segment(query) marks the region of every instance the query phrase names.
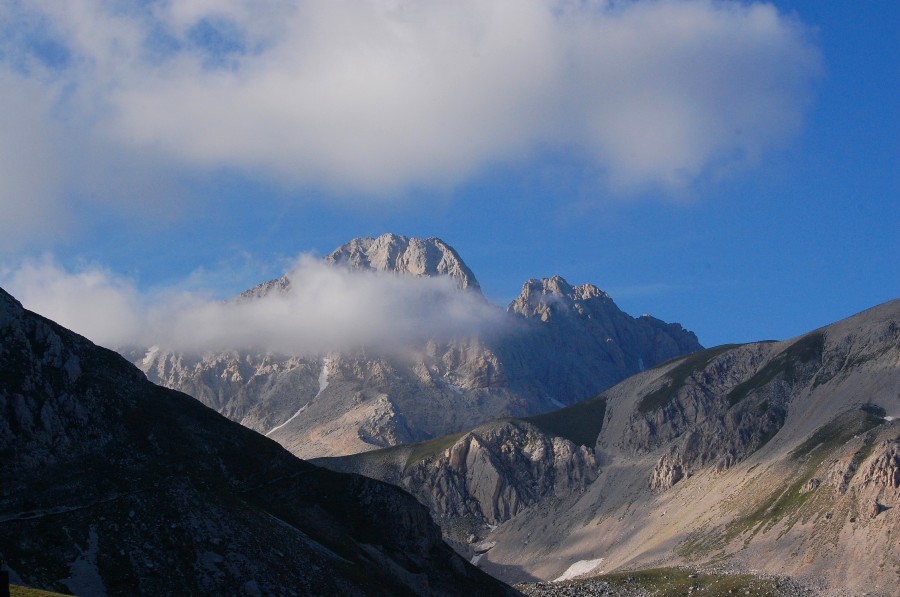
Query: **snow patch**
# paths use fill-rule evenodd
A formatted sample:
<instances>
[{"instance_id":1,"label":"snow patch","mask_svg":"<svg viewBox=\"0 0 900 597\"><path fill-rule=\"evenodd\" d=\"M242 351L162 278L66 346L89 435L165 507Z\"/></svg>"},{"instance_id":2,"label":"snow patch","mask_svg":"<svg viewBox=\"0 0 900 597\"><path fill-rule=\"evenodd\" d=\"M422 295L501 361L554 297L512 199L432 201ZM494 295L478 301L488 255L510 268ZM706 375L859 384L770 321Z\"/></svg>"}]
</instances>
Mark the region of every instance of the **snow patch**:
<instances>
[{"instance_id":1,"label":"snow patch","mask_svg":"<svg viewBox=\"0 0 900 597\"><path fill-rule=\"evenodd\" d=\"M322 368L319 374L318 379L319 390L316 396L317 398L327 387L329 382L328 379L328 367L331 363L331 359L325 358L323 362Z\"/></svg>"},{"instance_id":2,"label":"snow patch","mask_svg":"<svg viewBox=\"0 0 900 597\"><path fill-rule=\"evenodd\" d=\"M566 406L565 404L558 400L552 397L548 396L548 400L549 399L551 403L560 408L565 408Z\"/></svg>"},{"instance_id":3,"label":"snow patch","mask_svg":"<svg viewBox=\"0 0 900 597\"><path fill-rule=\"evenodd\" d=\"M328 368L331 363L331 359L326 357L323 361L322 368L318 377L318 384L319 388L317 393L313 400L319 397L329 384L328 377ZM288 420L274 427L264 434L267 437L290 423L303 412L305 411L312 401L311 400L298 409Z\"/></svg>"},{"instance_id":4,"label":"snow patch","mask_svg":"<svg viewBox=\"0 0 900 597\"><path fill-rule=\"evenodd\" d=\"M309 406L310 402L308 402L292 415L288 420L281 424L274 427L266 433L264 434L267 438L271 434L287 425L291 422L304 411Z\"/></svg>"},{"instance_id":5,"label":"snow patch","mask_svg":"<svg viewBox=\"0 0 900 597\"><path fill-rule=\"evenodd\" d=\"M573 564L559 577L554 580L554 582L559 582L572 579L587 574L596 570L604 559L600 557L599 559L589 560L582 560Z\"/></svg>"}]
</instances>

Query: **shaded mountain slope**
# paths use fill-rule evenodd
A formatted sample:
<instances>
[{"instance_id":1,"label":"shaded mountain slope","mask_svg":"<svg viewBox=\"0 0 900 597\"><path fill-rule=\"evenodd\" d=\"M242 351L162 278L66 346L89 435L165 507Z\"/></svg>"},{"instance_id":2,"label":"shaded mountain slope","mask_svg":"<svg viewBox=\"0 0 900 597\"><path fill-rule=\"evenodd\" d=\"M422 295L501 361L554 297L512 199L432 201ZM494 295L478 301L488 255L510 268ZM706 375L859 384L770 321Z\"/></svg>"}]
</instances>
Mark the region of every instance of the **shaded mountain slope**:
<instances>
[{"instance_id":1,"label":"shaded mountain slope","mask_svg":"<svg viewBox=\"0 0 900 597\"><path fill-rule=\"evenodd\" d=\"M0 515L0 556L16 580L32 586L90 595L171 595L175 594L290 595L324 594L371 595L512 594L512 590L465 563L441 540L439 529L415 500L395 487L358 476L337 474L296 459L277 444L233 423L184 394L155 386L120 356L23 309L11 296L0 290Z\"/></svg>"},{"instance_id":2,"label":"shaded mountain slope","mask_svg":"<svg viewBox=\"0 0 900 597\"><path fill-rule=\"evenodd\" d=\"M326 466L372 474L410 488L441 519L446 534L460 541L459 525L468 535L470 555L492 547L480 557L480 565L508 580L554 579L578 561L585 573L664 564L711 564L794 576L824 594L892 594L900 578L900 407L900 301L893 301L790 341L716 347L674 360L622 382L593 399L525 421L500 421L451 438L403 448L398 455L385 451L323 461ZM479 456L463 460L454 456L475 446ZM565 444L568 450L522 448Z\"/></svg>"},{"instance_id":3,"label":"shaded mountain slope","mask_svg":"<svg viewBox=\"0 0 900 597\"><path fill-rule=\"evenodd\" d=\"M144 348L125 353L154 382L188 393L224 415L270 437L301 457L340 455L430 439L449 433L460 432L499 417L532 415L578 402L645 368L701 348L695 336L677 324L668 324L648 316L634 318L620 311L608 295L592 285L572 286L560 277L525 282L520 296L497 318L506 321L502 327L470 337L431 339L403 351L403 355L379 353L376 349L315 355L232 352L189 354ZM449 276L461 291L481 298L478 281L456 252L440 239L420 239L388 234L379 237L356 239L332 252L324 260L336 266L414 277ZM257 300L273 292L292 292L292 280L287 276L242 293L240 300Z\"/></svg>"}]
</instances>

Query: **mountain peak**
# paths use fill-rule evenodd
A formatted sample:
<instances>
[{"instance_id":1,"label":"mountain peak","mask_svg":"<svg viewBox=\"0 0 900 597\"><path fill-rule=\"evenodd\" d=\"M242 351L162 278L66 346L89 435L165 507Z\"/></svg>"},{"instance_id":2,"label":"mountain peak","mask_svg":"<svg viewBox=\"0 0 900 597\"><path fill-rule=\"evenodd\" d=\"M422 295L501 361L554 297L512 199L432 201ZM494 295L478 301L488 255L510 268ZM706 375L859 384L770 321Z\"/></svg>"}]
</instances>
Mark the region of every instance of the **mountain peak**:
<instances>
[{"instance_id":1,"label":"mountain peak","mask_svg":"<svg viewBox=\"0 0 900 597\"><path fill-rule=\"evenodd\" d=\"M525 282L518 298L510 304L508 310L523 315L530 316L546 314L552 305L562 305L566 308L570 308L576 303L596 299L601 302L616 307L608 294L594 285L588 284L573 286L562 277L557 274L549 278L537 279L531 279Z\"/></svg>"},{"instance_id":2,"label":"mountain peak","mask_svg":"<svg viewBox=\"0 0 900 597\"><path fill-rule=\"evenodd\" d=\"M323 259L329 263L348 266L355 269L364 269L402 273L420 277L447 276L453 279L459 288L480 291L480 286L471 270L467 267L455 250L439 238L423 239L388 233L375 238L369 237L356 238L336 249Z\"/></svg>"}]
</instances>

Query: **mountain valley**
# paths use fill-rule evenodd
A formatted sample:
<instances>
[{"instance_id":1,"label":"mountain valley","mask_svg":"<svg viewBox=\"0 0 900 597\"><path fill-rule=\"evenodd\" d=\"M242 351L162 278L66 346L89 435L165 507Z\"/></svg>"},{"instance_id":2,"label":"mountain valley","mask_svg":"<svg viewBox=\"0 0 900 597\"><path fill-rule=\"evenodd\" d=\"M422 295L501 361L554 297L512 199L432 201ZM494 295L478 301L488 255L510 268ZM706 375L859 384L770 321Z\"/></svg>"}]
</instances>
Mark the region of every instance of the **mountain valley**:
<instances>
[{"instance_id":1,"label":"mountain valley","mask_svg":"<svg viewBox=\"0 0 900 597\"><path fill-rule=\"evenodd\" d=\"M893 595L900 579L900 422L900 301L894 301L790 341L716 347L674 360L628 379L585 402L539 416L493 422L463 433L421 444L316 461L335 470L355 471L400 485L428 505L449 540L484 569L508 581L549 580L639 568L686 565L791 576L820 594Z\"/></svg>"}]
</instances>

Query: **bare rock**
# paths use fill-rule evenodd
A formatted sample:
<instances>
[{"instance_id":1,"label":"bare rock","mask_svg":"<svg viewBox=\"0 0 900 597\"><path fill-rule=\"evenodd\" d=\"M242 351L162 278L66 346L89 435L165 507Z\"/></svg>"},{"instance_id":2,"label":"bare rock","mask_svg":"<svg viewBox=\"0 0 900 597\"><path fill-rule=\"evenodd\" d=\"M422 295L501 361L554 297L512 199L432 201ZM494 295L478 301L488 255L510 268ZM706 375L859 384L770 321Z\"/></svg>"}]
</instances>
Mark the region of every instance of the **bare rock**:
<instances>
[{"instance_id":1,"label":"bare rock","mask_svg":"<svg viewBox=\"0 0 900 597\"><path fill-rule=\"evenodd\" d=\"M866 513L870 519L876 518L880 513L887 509L887 507L875 500L869 502Z\"/></svg>"},{"instance_id":2,"label":"bare rock","mask_svg":"<svg viewBox=\"0 0 900 597\"><path fill-rule=\"evenodd\" d=\"M686 472L683 464L678 456L673 456L669 454L664 454L659 460L653 470L649 482L649 486L652 491L660 491L668 489L675 485L679 481L685 477Z\"/></svg>"},{"instance_id":3,"label":"bare rock","mask_svg":"<svg viewBox=\"0 0 900 597\"><path fill-rule=\"evenodd\" d=\"M524 509L546 498L579 492L596 479L596 464L592 451L562 438L546 435L531 425L521 421L509 421L478 429L465 435L444 451L412 464L404 473L400 484L426 504L430 504L433 514L441 519L450 516L471 516L495 525L511 518Z\"/></svg>"},{"instance_id":4,"label":"bare rock","mask_svg":"<svg viewBox=\"0 0 900 597\"><path fill-rule=\"evenodd\" d=\"M882 442L875 450L872 455L867 461L864 469L861 474L861 480L862 484L888 489L895 489L900 488L900 440Z\"/></svg>"},{"instance_id":5,"label":"bare rock","mask_svg":"<svg viewBox=\"0 0 900 597\"><path fill-rule=\"evenodd\" d=\"M799 493L802 494L808 493L818 488L821 484L821 480L817 478L811 478L800 488Z\"/></svg>"}]
</instances>

